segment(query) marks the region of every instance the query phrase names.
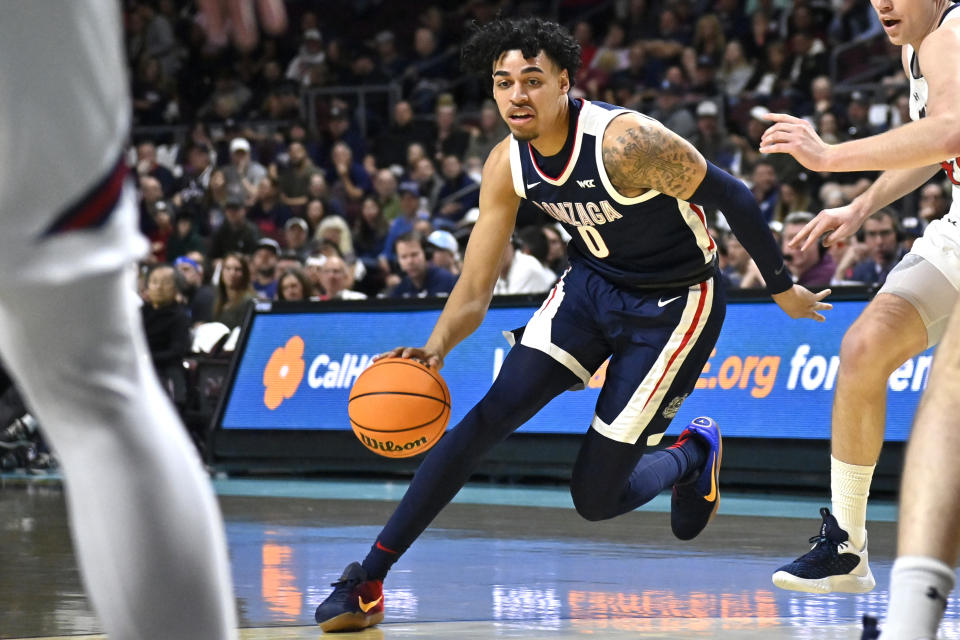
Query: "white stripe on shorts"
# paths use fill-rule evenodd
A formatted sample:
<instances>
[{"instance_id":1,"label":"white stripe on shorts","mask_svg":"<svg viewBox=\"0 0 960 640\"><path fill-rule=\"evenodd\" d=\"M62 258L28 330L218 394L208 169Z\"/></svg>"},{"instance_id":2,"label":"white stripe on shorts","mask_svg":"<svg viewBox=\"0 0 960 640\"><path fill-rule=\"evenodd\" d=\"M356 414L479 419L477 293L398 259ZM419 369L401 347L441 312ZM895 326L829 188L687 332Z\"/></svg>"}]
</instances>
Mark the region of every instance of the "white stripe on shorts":
<instances>
[{"instance_id":1,"label":"white stripe on shorts","mask_svg":"<svg viewBox=\"0 0 960 640\"><path fill-rule=\"evenodd\" d=\"M564 278L569 271L569 267L554 287L549 296L527 324L522 335L520 343L525 346L539 350L565 366L580 379L584 387L592 375L578 362L574 356L551 342L551 334L552 322L565 296L564 287Z\"/></svg>"},{"instance_id":2,"label":"white stripe on shorts","mask_svg":"<svg viewBox=\"0 0 960 640\"><path fill-rule=\"evenodd\" d=\"M710 279L691 287L681 319L655 362L622 411L608 424L595 415L591 426L602 435L620 442L635 444L662 404L664 397L674 381L689 352L698 340L712 309L714 280ZM663 433L648 435L647 445L653 446L659 443Z\"/></svg>"}]
</instances>

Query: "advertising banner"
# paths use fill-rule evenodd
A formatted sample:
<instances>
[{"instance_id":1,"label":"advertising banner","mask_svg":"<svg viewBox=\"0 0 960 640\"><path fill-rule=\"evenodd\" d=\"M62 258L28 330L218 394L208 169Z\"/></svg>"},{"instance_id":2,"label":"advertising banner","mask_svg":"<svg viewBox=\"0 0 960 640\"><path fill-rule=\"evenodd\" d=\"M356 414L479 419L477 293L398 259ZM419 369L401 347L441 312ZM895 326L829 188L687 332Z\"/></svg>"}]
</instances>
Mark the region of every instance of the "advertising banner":
<instances>
[{"instance_id":1,"label":"advertising banner","mask_svg":"<svg viewBox=\"0 0 960 640\"><path fill-rule=\"evenodd\" d=\"M350 387L375 355L398 345L422 346L440 313L438 309L386 310L370 309L287 313L275 311L255 314L230 388L220 427L226 429L348 430L347 404ZM798 438L829 439L831 405L837 378L841 337L866 304L862 301L838 301L824 323L789 319L774 303L731 301L720 339L698 382L696 390L682 404L669 432L677 434L690 419L705 414L717 419L727 437ZM501 332L525 325L536 307L492 307L480 328L450 353L441 372L451 390L453 425L486 393L509 347ZM528 433L583 433L590 423L606 367L600 367L585 390L563 393L519 430ZM887 440L906 440L919 397L930 373L931 351L905 362L888 380Z\"/></svg>"}]
</instances>

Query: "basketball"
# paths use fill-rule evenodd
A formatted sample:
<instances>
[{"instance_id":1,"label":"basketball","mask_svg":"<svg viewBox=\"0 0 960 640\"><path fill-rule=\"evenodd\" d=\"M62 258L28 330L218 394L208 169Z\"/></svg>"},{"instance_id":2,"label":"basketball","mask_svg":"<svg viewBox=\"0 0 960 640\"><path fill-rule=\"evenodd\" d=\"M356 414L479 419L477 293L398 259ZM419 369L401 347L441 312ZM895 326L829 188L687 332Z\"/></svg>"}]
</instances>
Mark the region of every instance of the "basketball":
<instances>
[{"instance_id":1,"label":"basketball","mask_svg":"<svg viewBox=\"0 0 960 640\"><path fill-rule=\"evenodd\" d=\"M402 358L385 358L375 362L358 377L350 392L348 407L348 413L352 428L363 445L378 455L394 458L410 457L428 450L440 439L448 423L451 410L450 394L446 384L438 372L414 360Z\"/></svg>"}]
</instances>

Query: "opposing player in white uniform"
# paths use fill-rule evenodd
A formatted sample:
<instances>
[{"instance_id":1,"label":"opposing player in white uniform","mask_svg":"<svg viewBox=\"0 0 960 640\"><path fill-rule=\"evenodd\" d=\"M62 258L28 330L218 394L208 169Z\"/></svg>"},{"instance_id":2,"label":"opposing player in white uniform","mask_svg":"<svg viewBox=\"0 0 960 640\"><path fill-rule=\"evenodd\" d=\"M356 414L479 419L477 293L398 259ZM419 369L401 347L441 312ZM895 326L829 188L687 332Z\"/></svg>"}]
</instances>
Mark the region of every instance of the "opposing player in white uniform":
<instances>
[{"instance_id":1,"label":"opposing player in white uniform","mask_svg":"<svg viewBox=\"0 0 960 640\"><path fill-rule=\"evenodd\" d=\"M957 158L960 153L960 8L947 0L871 0L890 42L902 46L902 62L910 82L911 123L880 135L836 145L825 145L808 123L788 115L771 114L774 123L762 138L760 152L788 152L805 166L816 171L886 170L878 180L848 206L822 211L793 241L808 247L829 231L828 245L852 235L868 215L922 185L941 168L954 186L952 208L942 220L932 222L844 338L833 415L832 491L836 521L825 514L826 525L815 549L774 575L775 584L786 588L814 591L866 591L873 587L866 556L865 510L870 481L883 440L887 378L902 362L941 340L960 287L960 173ZM884 635L899 638L933 637L954 578L951 567L957 560L957 492L956 447L948 448L958 438L953 424L924 424L911 445L910 466L905 474L900 517L899 557L894 567L890 610ZM949 496L949 510L941 510L944 496ZM851 565L847 571L835 572L845 562ZM949 536L936 533L949 527Z\"/></svg>"},{"instance_id":2,"label":"opposing player in white uniform","mask_svg":"<svg viewBox=\"0 0 960 640\"><path fill-rule=\"evenodd\" d=\"M0 7L0 271L0 351L62 461L75 547L87 590L110 638L218 640L235 637L235 614L222 524L211 488L184 429L157 381L143 336L130 266L146 252L146 242L138 233L134 190L121 159L131 123L118 1L112 0L71 0L67 2L6 1ZM222 12L208 13L209 24L223 32Z\"/></svg>"}]
</instances>

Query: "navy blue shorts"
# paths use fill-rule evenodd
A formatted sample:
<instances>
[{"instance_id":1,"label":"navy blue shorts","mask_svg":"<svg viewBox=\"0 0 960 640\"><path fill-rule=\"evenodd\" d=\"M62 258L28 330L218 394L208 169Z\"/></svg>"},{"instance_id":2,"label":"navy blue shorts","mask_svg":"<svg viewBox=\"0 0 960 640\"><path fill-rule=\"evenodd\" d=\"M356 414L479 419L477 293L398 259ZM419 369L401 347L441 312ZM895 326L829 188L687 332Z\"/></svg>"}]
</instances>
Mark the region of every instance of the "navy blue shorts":
<instances>
[{"instance_id":1,"label":"navy blue shorts","mask_svg":"<svg viewBox=\"0 0 960 640\"><path fill-rule=\"evenodd\" d=\"M620 442L635 444L644 436L648 446L657 444L685 398L693 389L716 343L725 314L726 302L722 284L718 277L687 287L652 290L628 290L610 282L589 268L574 265L563 275L523 330L520 343L548 354L579 377L584 385L609 357L609 362L591 426L604 436Z\"/></svg>"}]
</instances>

